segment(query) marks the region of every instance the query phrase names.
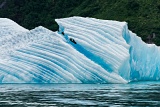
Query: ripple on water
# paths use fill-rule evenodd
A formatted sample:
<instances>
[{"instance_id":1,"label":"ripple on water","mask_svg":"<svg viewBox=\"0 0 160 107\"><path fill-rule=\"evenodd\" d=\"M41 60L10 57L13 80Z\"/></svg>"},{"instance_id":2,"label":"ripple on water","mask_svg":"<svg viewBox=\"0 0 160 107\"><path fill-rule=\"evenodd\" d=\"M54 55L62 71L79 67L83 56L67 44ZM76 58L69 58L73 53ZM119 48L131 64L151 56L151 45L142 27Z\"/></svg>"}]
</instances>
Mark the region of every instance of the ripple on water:
<instances>
[{"instance_id":1,"label":"ripple on water","mask_svg":"<svg viewBox=\"0 0 160 107\"><path fill-rule=\"evenodd\" d=\"M13 106L18 107L25 107L32 106L30 107L36 106L40 107L67 106L118 106L160 106L160 96L159 98L160 90L159 92L160 87L160 83L154 82L140 82L142 83L121 84L1 84L0 87L0 106L13 107Z\"/></svg>"}]
</instances>

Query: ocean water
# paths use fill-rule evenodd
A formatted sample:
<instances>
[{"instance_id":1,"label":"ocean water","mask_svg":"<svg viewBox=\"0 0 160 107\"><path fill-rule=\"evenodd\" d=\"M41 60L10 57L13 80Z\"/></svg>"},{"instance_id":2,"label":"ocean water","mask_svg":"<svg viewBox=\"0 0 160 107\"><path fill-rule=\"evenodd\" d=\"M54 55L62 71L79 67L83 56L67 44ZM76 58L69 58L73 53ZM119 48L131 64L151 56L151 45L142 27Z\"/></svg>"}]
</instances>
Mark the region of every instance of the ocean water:
<instances>
[{"instance_id":1,"label":"ocean water","mask_svg":"<svg viewBox=\"0 0 160 107\"><path fill-rule=\"evenodd\" d=\"M133 82L135 83L123 84L0 84L0 107L54 107L58 106L63 107L63 106L68 107L76 107L80 106L81 107L90 106L94 107L95 106L111 106L115 107L128 106L160 106L160 82Z\"/></svg>"}]
</instances>

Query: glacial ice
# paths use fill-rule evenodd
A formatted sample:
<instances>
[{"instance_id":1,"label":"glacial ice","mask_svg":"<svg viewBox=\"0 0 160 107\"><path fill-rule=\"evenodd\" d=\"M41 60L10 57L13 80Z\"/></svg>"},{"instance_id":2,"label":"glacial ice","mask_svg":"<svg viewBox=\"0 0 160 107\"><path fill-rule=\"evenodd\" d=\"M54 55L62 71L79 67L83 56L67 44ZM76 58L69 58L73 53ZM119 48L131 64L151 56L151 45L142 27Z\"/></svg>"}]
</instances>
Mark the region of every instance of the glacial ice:
<instances>
[{"instance_id":1,"label":"glacial ice","mask_svg":"<svg viewBox=\"0 0 160 107\"><path fill-rule=\"evenodd\" d=\"M107 20L103 20L91 18L75 17L68 18L56 19L56 21L59 26L59 30L55 32L41 26L40 26L32 30L28 30L20 26L16 23L9 19L4 18L0 18L0 82L3 83L127 83L131 81L158 80L160 79L160 75L159 71L160 67L160 56L157 55L160 54L160 48L153 44L147 44L142 41L140 37L137 36L129 30L126 22L122 22ZM76 44L70 41L70 37L75 40Z\"/></svg>"}]
</instances>

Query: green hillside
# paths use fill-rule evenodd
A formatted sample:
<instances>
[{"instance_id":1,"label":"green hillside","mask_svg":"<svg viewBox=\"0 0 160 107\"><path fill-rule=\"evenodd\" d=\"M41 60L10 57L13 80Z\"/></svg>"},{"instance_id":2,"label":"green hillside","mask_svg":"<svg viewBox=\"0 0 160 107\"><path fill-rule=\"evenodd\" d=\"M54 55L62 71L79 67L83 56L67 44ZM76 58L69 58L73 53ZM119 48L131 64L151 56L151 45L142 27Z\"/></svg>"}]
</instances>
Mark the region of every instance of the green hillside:
<instances>
[{"instance_id":1,"label":"green hillside","mask_svg":"<svg viewBox=\"0 0 160 107\"><path fill-rule=\"evenodd\" d=\"M129 29L131 30L139 36L146 42L147 42L147 37L148 35L152 35L153 33L157 36L156 37L153 41L158 45L160 45L160 0L0 0L0 17L6 17L11 19L15 21L25 28L32 29L40 25L52 30L57 30L58 28L57 24L54 22L55 18L61 18L73 16L94 17L94 18L105 19L111 20L124 21L128 22ZM4 4L3 6L1 5Z\"/></svg>"}]
</instances>

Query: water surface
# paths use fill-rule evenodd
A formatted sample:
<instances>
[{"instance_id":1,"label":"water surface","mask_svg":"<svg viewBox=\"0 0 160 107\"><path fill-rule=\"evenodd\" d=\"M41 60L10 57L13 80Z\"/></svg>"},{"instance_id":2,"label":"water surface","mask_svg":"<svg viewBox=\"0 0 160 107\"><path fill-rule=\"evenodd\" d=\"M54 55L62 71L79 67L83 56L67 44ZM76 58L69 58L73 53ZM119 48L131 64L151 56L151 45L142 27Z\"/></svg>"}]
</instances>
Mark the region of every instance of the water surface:
<instances>
[{"instance_id":1,"label":"water surface","mask_svg":"<svg viewBox=\"0 0 160 107\"><path fill-rule=\"evenodd\" d=\"M64 106L66 107L69 106L75 107L80 106L117 106L160 106L160 82L134 82L136 83L124 84L0 84L0 107L45 107Z\"/></svg>"}]
</instances>

